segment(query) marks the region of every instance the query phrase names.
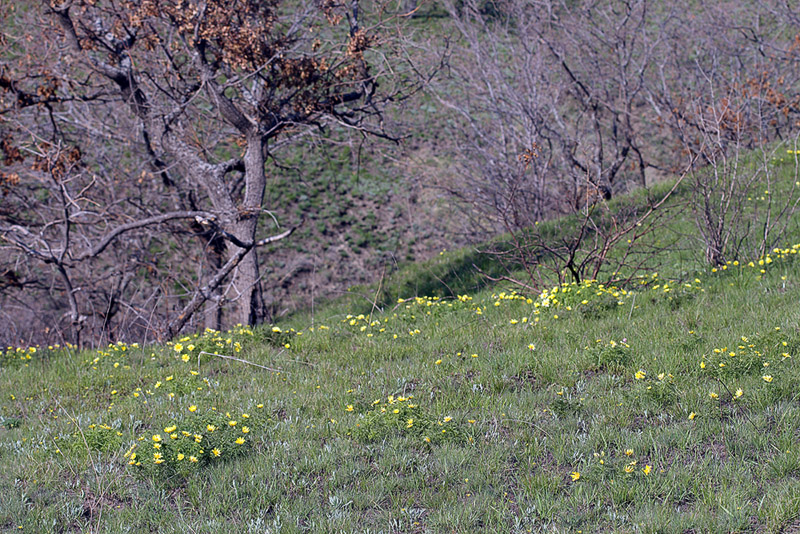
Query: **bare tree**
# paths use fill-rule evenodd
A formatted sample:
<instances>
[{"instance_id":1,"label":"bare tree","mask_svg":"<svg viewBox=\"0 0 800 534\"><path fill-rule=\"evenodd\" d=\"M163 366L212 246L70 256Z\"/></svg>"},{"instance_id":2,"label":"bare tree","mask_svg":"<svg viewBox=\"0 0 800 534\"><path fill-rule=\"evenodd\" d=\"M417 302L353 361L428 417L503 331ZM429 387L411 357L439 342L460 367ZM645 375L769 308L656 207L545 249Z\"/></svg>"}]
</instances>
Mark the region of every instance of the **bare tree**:
<instances>
[{"instance_id":1,"label":"bare tree","mask_svg":"<svg viewBox=\"0 0 800 534\"><path fill-rule=\"evenodd\" d=\"M441 80L433 86L435 96L459 117L455 134L459 139L456 155L468 183L449 188L487 218L507 220L513 228L522 228L551 215L571 211L588 189L601 190L604 196L627 187L621 182L634 180L644 184L647 161L641 137L646 130L638 110L646 105L644 89L659 28L648 25L648 4L643 0L634 2L592 2L580 8L558 1L505 1L491 17L484 14L481 2L446 3L459 39L452 49L451 78ZM520 164L519 158L532 150L542 153L537 166Z\"/></svg>"},{"instance_id":2,"label":"bare tree","mask_svg":"<svg viewBox=\"0 0 800 534\"><path fill-rule=\"evenodd\" d=\"M222 0L177 2L154 0L130 4L103 4L85 0L42 3L40 9L19 9L12 13L15 22L0 74L4 196L0 225L4 276L27 290L39 289L51 295L53 310L68 306L68 339L77 340L81 329L90 324L93 337L108 332L116 314L162 338L177 334L203 305L210 301L206 324L219 328L223 315L226 324L255 324L265 318L257 248L289 235L291 228L264 234L275 218L263 207L267 162L279 145L331 124L385 137L378 120L383 102L395 95L389 83L379 95L377 83L385 78L386 56L382 50L380 6L365 15L359 2Z\"/></svg>"}]
</instances>

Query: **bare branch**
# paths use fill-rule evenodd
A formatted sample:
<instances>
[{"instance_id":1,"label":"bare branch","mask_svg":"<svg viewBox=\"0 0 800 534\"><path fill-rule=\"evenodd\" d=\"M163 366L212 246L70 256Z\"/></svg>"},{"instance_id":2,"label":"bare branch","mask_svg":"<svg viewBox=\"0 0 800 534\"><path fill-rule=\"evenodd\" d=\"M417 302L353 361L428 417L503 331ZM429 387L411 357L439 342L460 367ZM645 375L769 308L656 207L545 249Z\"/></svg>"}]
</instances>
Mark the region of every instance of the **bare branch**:
<instances>
[{"instance_id":1,"label":"bare branch","mask_svg":"<svg viewBox=\"0 0 800 534\"><path fill-rule=\"evenodd\" d=\"M177 219L191 219L200 218L204 220L212 220L216 217L209 212L201 211L179 211L177 212L170 212L121 225L105 235L102 239L89 250L75 256L73 261L82 261L96 256L103 252L113 241L121 235L132 230L154 225L160 224L167 221Z\"/></svg>"}]
</instances>

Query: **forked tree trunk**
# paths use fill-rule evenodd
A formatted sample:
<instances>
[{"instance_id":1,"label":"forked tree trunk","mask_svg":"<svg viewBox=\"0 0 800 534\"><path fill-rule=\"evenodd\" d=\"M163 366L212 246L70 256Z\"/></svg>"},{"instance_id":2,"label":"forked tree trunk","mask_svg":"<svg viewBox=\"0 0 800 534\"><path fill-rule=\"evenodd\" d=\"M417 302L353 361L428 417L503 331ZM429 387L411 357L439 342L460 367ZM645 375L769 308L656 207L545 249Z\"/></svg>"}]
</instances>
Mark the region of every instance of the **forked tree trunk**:
<instances>
[{"instance_id":1,"label":"forked tree trunk","mask_svg":"<svg viewBox=\"0 0 800 534\"><path fill-rule=\"evenodd\" d=\"M166 171L175 165L187 182L189 206L181 206L180 218L193 218L215 239L225 240L225 247L219 246L220 261L212 260L183 307L163 328L163 337L175 336L210 298L205 323L224 328L237 323L254 325L264 318L261 278L257 258L256 237L266 186L265 165L268 153L266 142L289 127L321 125L329 115L360 130L359 119L374 116L379 110L373 98L377 84L363 55L373 40L359 29L359 0L309 5L298 11L292 3L250 1L238 2L235 12L230 12L230 3L219 0L185 2L187 9L176 9L174 2L155 2L143 9L135 1L101 8L93 2L60 1L43 3L58 22L67 46L78 61L78 76L94 73L112 83L141 126L142 140L152 167L172 182ZM327 21L346 17L350 34L330 42L329 52L318 52L319 61L309 59L306 33L319 27L327 36L342 33L327 29ZM233 133L247 143L244 157L218 161L219 148L227 147ZM137 30L119 38L113 29L132 20L148 22L132 24ZM244 171L244 191L241 197L227 176ZM262 69L278 60L285 75L274 77ZM198 212L193 200L206 195L213 209ZM179 217L169 213L147 219L153 226ZM152 205L134 207L142 212L161 210L159 199ZM289 236L290 230L262 240L261 245ZM232 25L241 28L241 39L228 39ZM338 109L363 98L365 108ZM151 38L163 45L153 49L143 44ZM48 104L60 94L33 99ZM172 45L180 49L180 61L174 61ZM241 70L241 75L231 78L229 70ZM206 129L213 133L208 140L200 133ZM417 1L399 0L416 7ZM208 120L219 121L222 131ZM322 63L337 65L322 69ZM203 192L193 196L195 188ZM196 34L189 38L193 26Z\"/></svg>"}]
</instances>

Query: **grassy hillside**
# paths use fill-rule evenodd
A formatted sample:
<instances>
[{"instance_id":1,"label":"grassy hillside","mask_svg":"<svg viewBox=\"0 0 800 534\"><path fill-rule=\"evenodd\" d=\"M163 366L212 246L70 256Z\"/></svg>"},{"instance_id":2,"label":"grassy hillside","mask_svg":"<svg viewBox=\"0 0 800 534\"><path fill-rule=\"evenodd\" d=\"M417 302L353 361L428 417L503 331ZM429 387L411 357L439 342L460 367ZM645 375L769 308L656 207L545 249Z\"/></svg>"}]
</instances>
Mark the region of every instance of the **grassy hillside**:
<instances>
[{"instance_id":1,"label":"grassy hillside","mask_svg":"<svg viewBox=\"0 0 800 534\"><path fill-rule=\"evenodd\" d=\"M282 226L297 228L293 238L273 245L265 251L265 282L268 304L273 315L279 317L303 308L310 299L335 297L354 284L365 284L384 273L434 255L444 248L469 241L456 227L457 214L422 185L423 180L414 175L418 164L408 162L407 155L395 147L367 147L350 150L346 145L333 147L324 144L313 147L303 146L287 150L280 167L270 168L274 176L267 190L267 204ZM272 218L266 217L265 227L272 226Z\"/></svg>"},{"instance_id":2,"label":"grassy hillside","mask_svg":"<svg viewBox=\"0 0 800 534\"><path fill-rule=\"evenodd\" d=\"M796 532L800 527L800 237L795 224L781 247L760 258L744 258L714 270L701 267L702 252L692 240L661 250L660 269L618 289L593 282L555 286L540 294L520 295L505 285L487 286L471 267L489 260L468 250L446 252L425 264L414 265L373 287L353 289L348 297L264 328L200 333L160 346L114 345L92 353L63 347L10 348L0 360L0 532ZM693 224L685 218L672 221L673 235L686 238Z\"/></svg>"}]
</instances>

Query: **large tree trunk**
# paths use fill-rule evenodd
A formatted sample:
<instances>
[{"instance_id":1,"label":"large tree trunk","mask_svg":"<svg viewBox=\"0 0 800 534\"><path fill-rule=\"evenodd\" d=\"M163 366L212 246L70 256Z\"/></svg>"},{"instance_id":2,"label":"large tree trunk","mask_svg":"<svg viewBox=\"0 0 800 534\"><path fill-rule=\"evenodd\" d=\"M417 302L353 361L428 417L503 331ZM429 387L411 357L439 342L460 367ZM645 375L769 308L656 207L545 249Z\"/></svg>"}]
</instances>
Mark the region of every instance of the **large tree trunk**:
<instances>
[{"instance_id":1,"label":"large tree trunk","mask_svg":"<svg viewBox=\"0 0 800 534\"><path fill-rule=\"evenodd\" d=\"M362 120L378 116L377 81L363 55L373 44L359 27L359 0L321 5L314 1L297 10L293 3L247 0L235 4L221 0L190 0L182 10L171 2L124 2L117 6L63 0L42 3L48 14L56 19L71 57L55 53L52 65L30 59L22 62L35 68L29 73L15 67L12 73L37 90L29 93L3 72L15 104L3 111L37 107L52 111L61 104L99 110L77 126L67 121L61 131L56 115L43 113L30 124L48 123L44 133L32 131L31 136L48 136L51 129L66 140L96 127L91 123L119 113L115 106L124 102L140 124L144 153L153 173L161 178L159 186L175 189L174 212L163 213L164 195L142 188L144 176L135 185L119 179L113 169L108 172L108 184L115 184L108 201L93 202L87 213L110 214L107 222L128 220L111 233L107 243L82 259L94 258L121 233L149 226L168 233L167 221L194 218L206 257L194 288L187 284L187 294L165 294L164 302L180 301L180 312L165 309L164 317L173 316L162 330L165 338L179 333L204 305L203 324L216 329L238 323L254 325L264 318L262 288L255 246L265 189L266 140L280 135L285 129L322 126L328 117L366 133ZM168 275L177 280L194 281L191 266L170 254L163 261L176 261ZM59 257L43 255L28 247L23 252L67 269L68 231ZM315 53L310 33L315 31L332 37L325 49ZM237 146L242 135L246 144L244 158L217 159L233 150L234 135ZM133 190L133 203L117 202L117 181ZM346 19L350 34L334 31L328 26L333 20ZM56 90L57 81L84 80L72 91ZM66 217L59 213L47 226L70 222L68 203L64 202ZM71 203L77 208L86 192L104 188L86 186ZM274 76L263 68L277 61L284 75ZM261 245L289 236L290 230L262 240ZM120 151L126 152L131 139L121 137ZM69 167L88 175L79 164L69 159ZM417 6L417 0L397 0L410 8ZM81 234L79 247L92 241ZM97 231L105 225L79 225ZM164 242L181 238L164 233ZM151 256L145 239L142 256ZM116 29L121 25L131 30L120 34ZM72 72L63 72L56 64L68 66ZM180 50L180 61L174 61L174 50ZM238 189L244 172L244 194ZM232 27L240 38L229 39ZM74 108L57 109L57 115ZM128 125L112 121L111 127ZM20 122L26 132L31 125Z\"/></svg>"},{"instance_id":2,"label":"large tree trunk","mask_svg":"<svg viewBox=\"0 0 800 534\"><path fill-rule=\"evenodd\" d=\"M236 215L234 234L241 242L250 243L255 242L258 219L261 212L266 183L265 166L265 148L261 137L256 131L247 135L247 147L244 158L245 170L245 186L244 197ZM265 313L256 249L254 247L243 259L234 272L227 296L232 303L229 311L230 323L235 324L254 325L263 320ZM231 255L235 254L239 248L230 243L229 248Z\"/></svg>"},{"instance_id":3,"label":"large tree trunk","mask_svg":"<svg viewBox=\"0 0 800 534\"><path fill-rule=\"evenodd\" d=\"M232 281L227 294L227 301L231 303L229 310L229 326L238 324L247 325L254 325L262 321L264 317L264 306L256 250L251 250L242 260L234 272Z\"/></svg>"}]
</instances>

